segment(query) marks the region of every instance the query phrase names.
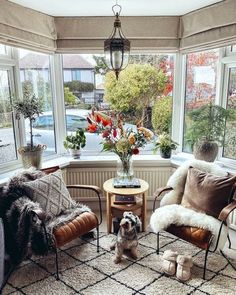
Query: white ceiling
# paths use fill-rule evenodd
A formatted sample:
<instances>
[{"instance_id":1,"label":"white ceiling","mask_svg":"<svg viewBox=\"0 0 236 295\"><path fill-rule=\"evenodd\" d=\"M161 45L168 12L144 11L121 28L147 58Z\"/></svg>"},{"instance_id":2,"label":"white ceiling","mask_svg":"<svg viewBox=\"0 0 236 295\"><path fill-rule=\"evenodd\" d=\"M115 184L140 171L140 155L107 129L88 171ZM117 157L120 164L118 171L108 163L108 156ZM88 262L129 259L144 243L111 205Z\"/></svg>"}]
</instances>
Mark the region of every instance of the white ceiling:
<instances>
[{"instance_id":1,"label":"white ceiling","mask_svg":"<svg viewBox=\"0 0 236 295\"><path fill-rule=\"evenodd\" d=\"M10 1L36 10L52 16L112 16L112 6L117 2L114 0L10 0ZM118 4L122 6L121 16L140 16L175 15L182 15L192 11L224 0L118 0Z\"/></svg>"}]
</instances>

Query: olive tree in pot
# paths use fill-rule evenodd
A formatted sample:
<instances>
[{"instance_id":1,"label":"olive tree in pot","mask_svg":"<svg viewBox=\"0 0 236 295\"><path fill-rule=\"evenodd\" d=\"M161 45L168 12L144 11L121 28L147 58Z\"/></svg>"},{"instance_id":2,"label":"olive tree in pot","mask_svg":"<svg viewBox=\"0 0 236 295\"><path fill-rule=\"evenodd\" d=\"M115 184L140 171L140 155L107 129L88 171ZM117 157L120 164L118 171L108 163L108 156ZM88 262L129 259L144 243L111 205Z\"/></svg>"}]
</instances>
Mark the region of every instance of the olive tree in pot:
<instances>
[{"instance_id":1,"label":"olive tree in pot","mask_svg":"<svg viewBox=\"0 0 236 295\"><path fill-rule=\"evenodd\" d=\"M24 118L29 120L30 134L30 142L25 146L19 148L18 151L21 156L24 168L28 168L32 166L37 168L37 169L41 168L42 156L43 151L46 149L46 145L34 145L33 140L33 123L35 120L43 111L42 104L38 98L33 94L26 93L23 100L13 101L13 108L15 112L16 119L20 119L22 115Z\"/></svg>"},{"instance_id":2,"label":"olive tree in pot","mask_svg":"<svg viewBox=\"0 0 236 295\"><path fill-rule=\"evenodd\" d=\"M64 146L70 153L72 157L76 159L80 158L81 153L80 149L86 146L86 138L84 129L79 129L73 134L67 135L64 142Z\"/></svg>"},{"instance_id":3,"label":"olive tree in pot","mask_svg":"<svg viewBox=\"0 0 236 295\"><path fill-rule=\"evenodd\" d=\"M223 107L215 105L209 103L195 110L190 111L187 115L190 120L191 124L187 131L185 138L185 143L190 146L196 159L212 162L214 161L218 153L219 146L223 144L224 140L224 135L226 123L226 120L234 117L234 111L225 109Z\"/></svg>"},{"instance_id":4,"label":"olive tree in pot","mask_svg":"<svg viewBox=\"0 0 236 295\"><path fill-rule=\"evenodd\" d=\"M178 144L172 140L170 135L168 133L164 132L163 133L159 135L157 140L158 141L154 142L154 147L153 151L155 152L159 149L160 150L160 154L162 158L170 158L171 156L172 150L174 150L177 148Z\"/></svg>"}]
</instances>

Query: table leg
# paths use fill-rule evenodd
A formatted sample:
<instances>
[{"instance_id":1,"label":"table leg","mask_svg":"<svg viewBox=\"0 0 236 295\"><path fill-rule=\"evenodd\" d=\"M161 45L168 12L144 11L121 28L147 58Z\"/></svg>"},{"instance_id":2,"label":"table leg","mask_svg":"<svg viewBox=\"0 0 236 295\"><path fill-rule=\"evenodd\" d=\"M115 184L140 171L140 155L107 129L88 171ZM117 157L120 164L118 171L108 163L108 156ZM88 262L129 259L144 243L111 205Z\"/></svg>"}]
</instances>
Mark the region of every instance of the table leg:
<instances>
[{"instance_id":1,"label":"table leg","mask_svg":"<svg viewBox=\"0 0 236 295\"><path fill-rule=\"evenodd\" d=\"M147 200L146 193L143 193L142 196L142 231L144 232L146 228L146 204Z\"/></svg>"},{"instance_id":2,"label":"table leg","mask_svg":"<svg viewBox=\"0 0 236 295\"><path fill-rule=\"evenodd\" d=\"M109 194L108 191L106 195L107 201L106 199L107 203L106 205L107 205L106 209L107 207L107 232L110 233L111 233L112 218L111 215L111 194Z\"/></svg>"}]
</instances>

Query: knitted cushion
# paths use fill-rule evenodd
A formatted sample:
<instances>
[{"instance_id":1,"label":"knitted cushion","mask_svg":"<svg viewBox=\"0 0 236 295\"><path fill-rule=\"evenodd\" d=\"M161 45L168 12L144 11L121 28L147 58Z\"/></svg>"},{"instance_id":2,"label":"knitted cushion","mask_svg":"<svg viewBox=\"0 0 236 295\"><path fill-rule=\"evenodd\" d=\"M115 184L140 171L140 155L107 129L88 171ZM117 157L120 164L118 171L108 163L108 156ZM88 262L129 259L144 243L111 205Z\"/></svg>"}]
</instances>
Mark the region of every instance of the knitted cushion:
<instances>
[{"instance_id":1,"label":"knitted cushion","mask_svg":"<svg viewBox=\"0 0 236 295\"><path fill-rule=\"evenodd\" d=\"M61 174L60 170L33 181L28 182L23 184L26 190L34 201L38 202L41 206L46 212L55 216L59 215L62 211L66 209L70 209L75 203L72 199L68 190L67 189Z\"/></svg>"},{"instance_id":2,"label":"knitted cushion","mask_svg":"<svg viewBox=\"0 0 236 295\"><path fill-rule=\"evenodd\" d=\"M236 175L220 176L216 176L210 173L204 172L192 167L191 166L188 170L184 193L181 204L182 206L193 209L197 211L211 215L218 219L219 214L224 207L227 206L230 197L231 197L234 186L236 182Z\"/></svg>"}]
</instances>

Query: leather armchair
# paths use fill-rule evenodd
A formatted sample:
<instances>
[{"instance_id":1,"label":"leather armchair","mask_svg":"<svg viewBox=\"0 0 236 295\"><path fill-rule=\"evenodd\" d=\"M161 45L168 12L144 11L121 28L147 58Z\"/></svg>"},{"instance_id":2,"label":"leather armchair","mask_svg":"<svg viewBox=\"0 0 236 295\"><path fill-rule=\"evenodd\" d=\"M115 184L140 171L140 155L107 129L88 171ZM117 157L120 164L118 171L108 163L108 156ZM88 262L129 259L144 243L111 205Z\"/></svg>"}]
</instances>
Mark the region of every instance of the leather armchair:
<instances>
[{"instance_id":1,"label":"leather armchair","mask_svg":"<svg viewBox=\"0 0 236 295\"><path fill-rule=\"evenodd\" d=\"M95 229L96 229L97 233L97 252L99 252L99 226L102 222L102 214L101 199L102 191L99 187L91 185L80 185L67 185L67 189L74 189L79 190L83 189L95 192L98 199L99 217L93 212L85 212L76 217L69 222L60 226L53 230L54 244L54 248L56 256L56 269L57 279L59 279L58 264L58 260L57 249L68 243L73 240ZM54 172L60 168L56 166L45 169L40 169L47 174Z\"/></svg>"}]
</instances>

